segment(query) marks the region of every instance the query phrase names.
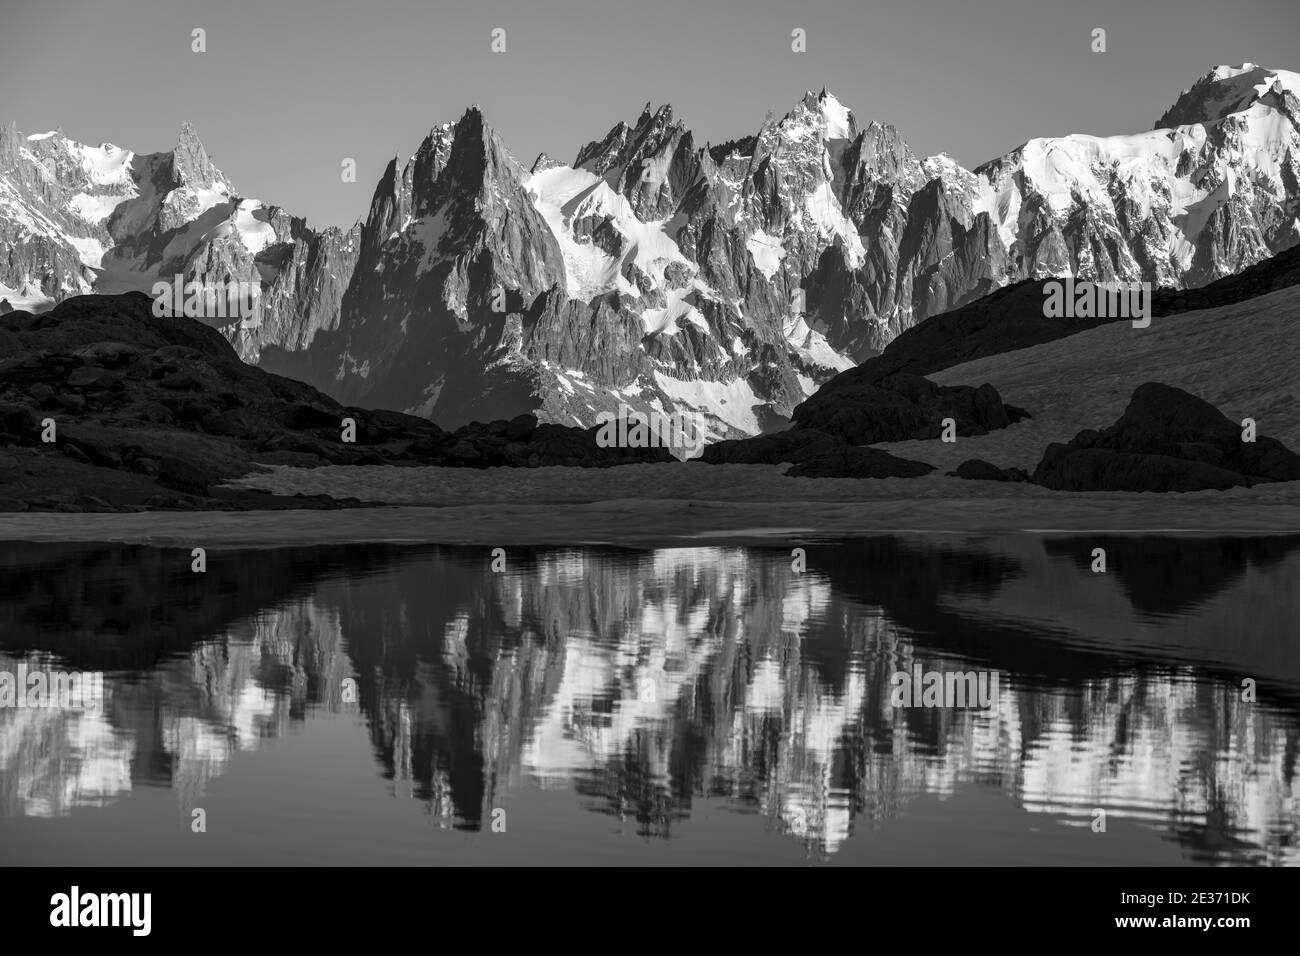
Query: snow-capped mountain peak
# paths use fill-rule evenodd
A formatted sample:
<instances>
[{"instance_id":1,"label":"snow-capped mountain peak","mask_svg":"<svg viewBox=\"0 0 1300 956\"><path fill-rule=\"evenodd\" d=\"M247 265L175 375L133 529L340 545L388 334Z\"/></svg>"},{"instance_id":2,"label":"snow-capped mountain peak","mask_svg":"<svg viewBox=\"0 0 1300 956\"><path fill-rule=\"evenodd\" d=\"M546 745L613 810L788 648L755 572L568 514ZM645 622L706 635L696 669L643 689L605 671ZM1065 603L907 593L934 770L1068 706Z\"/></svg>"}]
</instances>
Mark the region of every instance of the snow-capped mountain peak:
<instances>
[{"instance_id":1,"label":"snow-capped mountain peak","mask_svg":"<svg viewBox=\"0 0 1300 956\"><path fill-rule=\"evenodd\" d=\"M262 319L257 328L223 327L243 357L320 387L349 403L413 411L449 425L534 411L544 420L589 426L600 411L698 412L714 436L753 433L782 419L831 373L876 353L905 328L1025 277L1051 275L1198 286L1300 243L1300 74L1247 65L1213 69L1185 91L1155 130L1116 136L1070 135L1035 139L971 171L945 153L919 159L893 125L859 120L831 91L807 92L788 112L731 141L701 146L670 106L652 104L579 149L571 166L542 154L525 170L476 107L430 131L404 163L394 158L376 184L364 225L321 232L238 191L213 163L192 125L183 125L172 150L149 154L75 144L58 131L27 136L0 129L0 298L35 307L79 292L142 289L175 273L229 276L260 284Z\"/></svg>"},{"instance_id":2,"label":"snow-capped mountain peak","mask_svg":"<svg viewBox=\"0 0 1300 956\"><path fill-rule=\"evenodd\" d=\"M826 139L853 140L857 134L856 124L850 110L832 93L824 87L819 94L815 94L811 91L806 91L802 104L807 109L821 118L822 126L822 133Z\"/></svg>"},{"instance_id":3,"label":"snow-capped mountain peak","mask_svg":"<svg viewBox=\"0 0 1300 956\"><path fill-rule=\"evenodd\" d=\"M1283 93L1300 98L1300 73L1284 70L1272 70L1248 62L1237 67L1221 65L1210 71L1182 93L1176 102L1155 124L1156 129L1167 129L1185 125L1214 123L1232 114L1242 112L1271 94L1275 102Z\"/></svg>"},{"instance_id":4,"label":"snow-capped mountain peak","mask_svg":"<svg viewBox=\"0 0 1300 956\"><path fill-rule=\"evenodd\" d=\"M196 189L220 189L227 193L232 191L231 185L223 174L212 163L203 144L191 123L187 121L182 124L176 144L172 151L174 170L184 184Z\"/></svg>"},{"instance_id":5,"label":"snow-capped mountain peak","mask_svg":"<svg viewBox=\"0 0 1300 956\"><path fill-rule=\"evenodd\" d=\"M1155 131L1108 137L1076 135L1031 140L1019 149L974 171L988 182L989 193L984 202L1009 251L1027 275L1072 275L1102 281L1151 281L1165 286L1200 285L1236 272L1294 244L1300 201L1295 189L1300 168L1300 106L1287 86L1296 86L1300 75L1246 64L1241 67L1218 67L1195 83L1162 118Z\"/></svg>"}]
</instances>

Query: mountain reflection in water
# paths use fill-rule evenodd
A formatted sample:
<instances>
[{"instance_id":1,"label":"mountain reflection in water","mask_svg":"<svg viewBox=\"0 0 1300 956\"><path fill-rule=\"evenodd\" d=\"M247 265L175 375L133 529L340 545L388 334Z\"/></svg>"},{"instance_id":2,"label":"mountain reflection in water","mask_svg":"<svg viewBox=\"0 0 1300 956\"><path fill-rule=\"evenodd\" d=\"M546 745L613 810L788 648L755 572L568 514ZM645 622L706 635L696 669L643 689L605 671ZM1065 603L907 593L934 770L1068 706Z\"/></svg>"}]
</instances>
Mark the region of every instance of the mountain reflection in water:
<instances>
[{"instance_id":1,"label":"mountain reflection in water","mask_svg":"<svg viewBox=\"0 0 1300 956\"><path fill-rule=\"evenodd\" d=\"M1300 751L1300 539L890 536L774 548L510 549L505 572L492 572L490 549L378 546L209 552L206 574L191 573L189 550L118 546L0 544L0 669L104 671L106 702L102 714L27 708L0 709L0 843L25 833L53 842L76 820L81 830L145 790L170 787L178 818L161 820L122 862L150 862L150 847L185 838L191 809L251 751L280 746L309 724L343 721L330 746L303 756L327 788L335 765L368 744L389 795L420 801L439 828L488 833L497 807L530 820L554 811L553 795L608 818L624 837L619 862L635 862L648 841L699 841L719 863L750 830L798 843L812 860L833 859L862 834L886 834L911 804L978 791L1035 816L1035 827L1072 829L1086 842L1098 807L1107 810L1108 831L1144 832L1185 862L1299 864L1296 764ZM891 707L891 675L919 670L998 672L997 706L989 710ZM996 848L981 800L951 803L944 830ZM1062 862L1060 841L1045 841L1020 862ZM315 839L310 820L284 824L305 847ZM1107 548L1108 573L1090 572L1092 548ZM364 838L370 807L359 803L349 818ZM807 549L806 571L794 570L790 547ZM551 862L566 861L565 837L556 836ZM1243 679L1257 681L1257 701L1243 701ZM268 795L250 787L248 813ZM1124 861L1148 862L1139 846ZM932 851L915 862L945 862Z\"/></svg>"}]
</instances>

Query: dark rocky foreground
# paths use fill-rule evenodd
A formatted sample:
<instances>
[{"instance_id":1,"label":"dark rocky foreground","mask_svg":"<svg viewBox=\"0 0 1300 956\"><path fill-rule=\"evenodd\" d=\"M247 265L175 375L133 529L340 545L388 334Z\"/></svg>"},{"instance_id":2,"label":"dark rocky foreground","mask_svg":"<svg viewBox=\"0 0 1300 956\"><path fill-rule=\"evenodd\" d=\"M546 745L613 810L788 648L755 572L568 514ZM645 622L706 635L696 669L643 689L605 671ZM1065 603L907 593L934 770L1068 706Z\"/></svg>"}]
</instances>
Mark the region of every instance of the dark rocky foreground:
<instances>
[{"instance_id":1,"label":"dark rocky foreground","mask_svg":"<svg viewBox=\"0 0 1300 956\"><path fill-rule=\"evenodd\" d=\"M192 319L153 317L148 297L132 295L77 297L40 316L15 311L0 317L0 511L335 508L363 503L321 495L291 497L222 487L222 482L269 465L430 465L473 468L563 465L590 467L674 460L666 449L600 448L596 430L539 424L531 414L447 432L425 418L344 406L309 386L244 364L218 332ZM972 458L950 474L972 480L1033 483L1061 491L1195 491L1300 479L1300 458L1272 438L1242 442L1241 427L1205 402L1170 386L1148 383L1139 388L1121 419L1105 431L1083 431L1071 443L1049 445L1033 476ZM797 407L788 430L706 447L704 463L793 463L791 477L910 478L931 474L934 467L867 446L877 442L939 439L945 418L952 418L957 436L981 435L1013 424L1029 414L1004 402L992 386L940 386L910 371L864 377L854 368Z\"/></svg>"},{"instance_id":2,"label":"dark rocky foreground","mask_svg":"<svg viewBox=\"0 0 1300 956\"><path fill-rule=\"evenodd\" d=\"M1024 470L1017 468L1002 468L981 459L968 459L957 466L955 471L948 473L950 476L968 480L980 480L1010 482L1028 482L1032 479Z\"/></svg>"},{"instance_id":3,"label":"dark rocky foreground","mask_svg":"<svg viewBox=\"0 0 1300 956\"><path fill-rule=\"evenodd\" d=\"M1108 429L1082 431L1070 442L1049 444L1032 476L1018 468L1005 468L981 459L968 459L947 475L966 480L1035 484L1057 491L1192 492L1300 480L1300 457L1274 438L1256 435L1252 441L1243 440L1244 425L1231 421L1211 404L1173 386L1149 382L1138 387L1121 418ZM918 477L934 470L929 464L903 459L856 442L937 438L927 419L913 419L925 404L900 402L899 396L923 395L937 402L940 388L919 377L902 374L848 392L783 432L709 446L701 459L708 463L794 463L788 474L794 477L840 477L863 478ZM1009 418L1023 413L996 400L996 392L987 384L979 389L955 388L943 398L942 413L956 418L959 434L983 434L982 428L1005 427ZM804 427L803 421L817 421L822 428ZM917 381L929 387L918 391Z\"/></svg>"},{"instance_id":4,"label":"dark rocky foreground","mask_svg":"<svg viewBox=\"0 0 1300 956\"><path fill-rule=\"evenodd\" d=\"M531 415L486 424L472 423L450 434L424 418L344 406L311 387L244 364L219 332L186 317L155 318L148 296L136 294L76 297L39 316L16 310L0 317L0 510L108 510L148 508L241 508L338 507L359 502L280 497L216 487L224 480L253 471L259 464L364 464L533 467L559 464L592 466L673 459L666 449L600 448L595 431L538 423ZM344 441L345 418L355 423L354 441ZM52 422L54 441L41 440Z\"/></svg>"},{"instance_id":5,"label":"dark rocky foreground","mask_svg":"<svg viewBox=\"0 0 1300 956\"><path fill-rule=\"evenodd\" d=\"M942 435L942 419L951 418L955 423L957 436L979 436L1029 417L1025 410L1003 403L997 390L989 384L978 386L940 386L919 375L900 373L876 380L844 382L824 396L820 390L794 409L793 418L796 427L817 429L839 437L852 444L915 440L937 439ZM824 388L838 380L833 378Z\"/></svg>"},{"instance_id":6,"label":"dark rocky foreground","mask_svg":"<svg viewBox=\"0 0 1300 956\"><path fill-rule=\"evenodd\" d=\"M1126 491L1181 492L1249 487L1263 483L1300 480L1300 457L1275 439L1256 435L1255 441L1242 441L1243 426L1230 420L1209 403L1177 388L1150 381L1138 387L1123 415L1114 425L1101 431L1085 430L1067 444L1051 443L1035 471L1033 480L1046 488L1069 491Z\"/></svg>"},{"instance_id":7,"label":"dark rocky foreground","mask_svg":"<svg viewBox=\"0 0 1300 956\"><path fill-rule=\"evenodd\" d=\"M710 464L793 462L792 477L916 477L935 470L928 464L899 458L877 449L861 447L878 442L940 439L945 418L954 421L956 437L982 435L1028 417L1026 411L1003 403L993 386L939 386L921 376L903 373L876 380L850 382L825 399L820 390L795 409L792 427L783 432L718 443L706 448L700 460Z\"/></svg>"},{"instance_id":8,"label":"dark rocky foreground","mask_svg":"<svg viewBox=\"0 0 1300 956\"><path fill-rule=\"evenodd\" d=\"M848 444L839 436L813 428L797 428L743 440L724 441L706 448L700 460L710 464L768 464L795 463L787 473L793 477L841 477L864 478L917 477L930 473L935 469L928 464L898 457L881 450Z\"/></svg>"}]
</instances>

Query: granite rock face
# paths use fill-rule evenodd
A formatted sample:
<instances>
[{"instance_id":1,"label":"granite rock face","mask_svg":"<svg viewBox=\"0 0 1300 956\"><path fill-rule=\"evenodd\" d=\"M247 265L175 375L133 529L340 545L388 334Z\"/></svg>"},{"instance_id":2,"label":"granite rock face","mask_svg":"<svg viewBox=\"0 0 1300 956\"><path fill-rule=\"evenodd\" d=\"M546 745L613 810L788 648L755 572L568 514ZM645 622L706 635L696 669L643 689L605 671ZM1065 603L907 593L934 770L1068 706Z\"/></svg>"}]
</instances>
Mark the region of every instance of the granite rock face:
<instances>
[{"instance_id":1,"label":"granite rock face","mask_svg":"<svg viewBox=\"0 0 1300 956\"><path fill-rule=\"evenodd\" d=\"M1067 444L1050 444L1035 471L1033 481L1050 489L1073 491L1133 491L1178 492L1214 490L1272 482L1300 480L1300 457L1275 439L1259 436L1252 442L1242 440L1243 426L1230 420L1209 403L1172 386L1151 382L1139 386L1122 416L1114 425L1101 431L1084 430Z\"/></svg>"}]
</instances>

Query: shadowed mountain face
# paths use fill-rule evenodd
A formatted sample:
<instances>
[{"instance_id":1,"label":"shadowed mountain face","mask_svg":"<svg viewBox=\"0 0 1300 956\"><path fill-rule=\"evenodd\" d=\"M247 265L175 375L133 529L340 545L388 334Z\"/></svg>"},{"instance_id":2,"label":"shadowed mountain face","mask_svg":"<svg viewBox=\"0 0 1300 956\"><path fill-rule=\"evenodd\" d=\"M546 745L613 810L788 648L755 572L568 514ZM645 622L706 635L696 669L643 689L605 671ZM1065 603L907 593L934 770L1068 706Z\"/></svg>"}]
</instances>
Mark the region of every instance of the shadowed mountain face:
<instances>
[{"instance_id":1,"label":"shadowed mountain face","mask_svg":"<svg viewBox=\"0 0 1300 956\"><path fill-rule=\"evenodd\" d=\"M533 415L466 426L450 434L422 417L344 406L312 387L243 363L220 333L193 318L156 316L147 297L134 292L118 296L81 296L37 316L20 310L0 318L0 509L114 510L156 506L251 507L309 505L220 488L221 482L264 465L369 464L536 467L544 464L613 465L635 460L673 460L666 447L602 447L597 430L538 423Z\"/></svg>"},{"instance_id":2,"label":"shadowed mountain face","mask_svg":"<svg viewBox=\"0 0 1300 956\"><path fill-rule=\"evenodd\" d=\"M242 196L213 163L188 124L172 150L151 154L72 142L58 132L24 136L11 126L0 133L0 307L42 309L71 294L141 290L174 275L228 276L260 290L255 321L215 321L243 358L315 385L344 402L414 413L454 428L469 420L536 413L542 421L589 426L601 410L688 411L705 416L715 438L751 436L784 419L820 382L879 351L906 329L1014 283L1058 275L1186 289L1233 275L1297 244L1300 75L1248 64L1204 75L1160 120L1178 125L1130 135L1035 138L971 172L944 155L917 157L891 125L861 121L829 91L809 92L783 116L722 145L700 144L668 106L650 109L578 149L572 166L542 156L526 170L477 108L430 131L405 164L394 159L379 179L364 223L317 232L279 208Z\"/></svg>"},{"instance_id":3,"label":"shadowed mountain face","mask_svg":"<svg viewBox=\"0 0 1300 956\"><path fill-rule=\"evenodd\" d=\"M182 815L248 788L253 750L277 748L286 786L319 775L313 813L275 824L280 851L328 857L337 826L375 848L398 853L412 838L378 817L367 779L426 808L422 821L488 835L496 810L509 813L509 834L544 826L555 859L583 852L572 833L586 811L610 817L617 833L715 844L712 860L738 859L786 833L816 855L851 854L873 833L889 833L902 809L929 795L959 798L974 786L1066 837L1100 805L1118 825L1168 837L1190 861L1297 863L1300 656L1289 638L1297 610L1300 541L884 537L807 546L802 560L786 549L512 550L501 573L482 550L367 548L210 552L206 574L192 574L186 551L48 546L0 549L0 669L105 670L104 711L0 709L0 837L21 858L27 817L93 813L131 829L112 844L165 855L176 836L171 823L127 822L117 811L169 787ZM916 669L996 672L993 708L897 708L890 699L894 673ZM1111 572L1092 574L1083 547L1107 547ZM1215 610L1225 601L1257 609L1248 619ZM988 821L978 816L960 823L977 843ZM613 851L632 861L650 845L637 840ZM1242 700L1242 677L1258 680L1258 702ZM245 801L254 821L266 791L251 790ZM56 821L41 832L45 847L62 832Z\"/></svg>"}]
</instances>

